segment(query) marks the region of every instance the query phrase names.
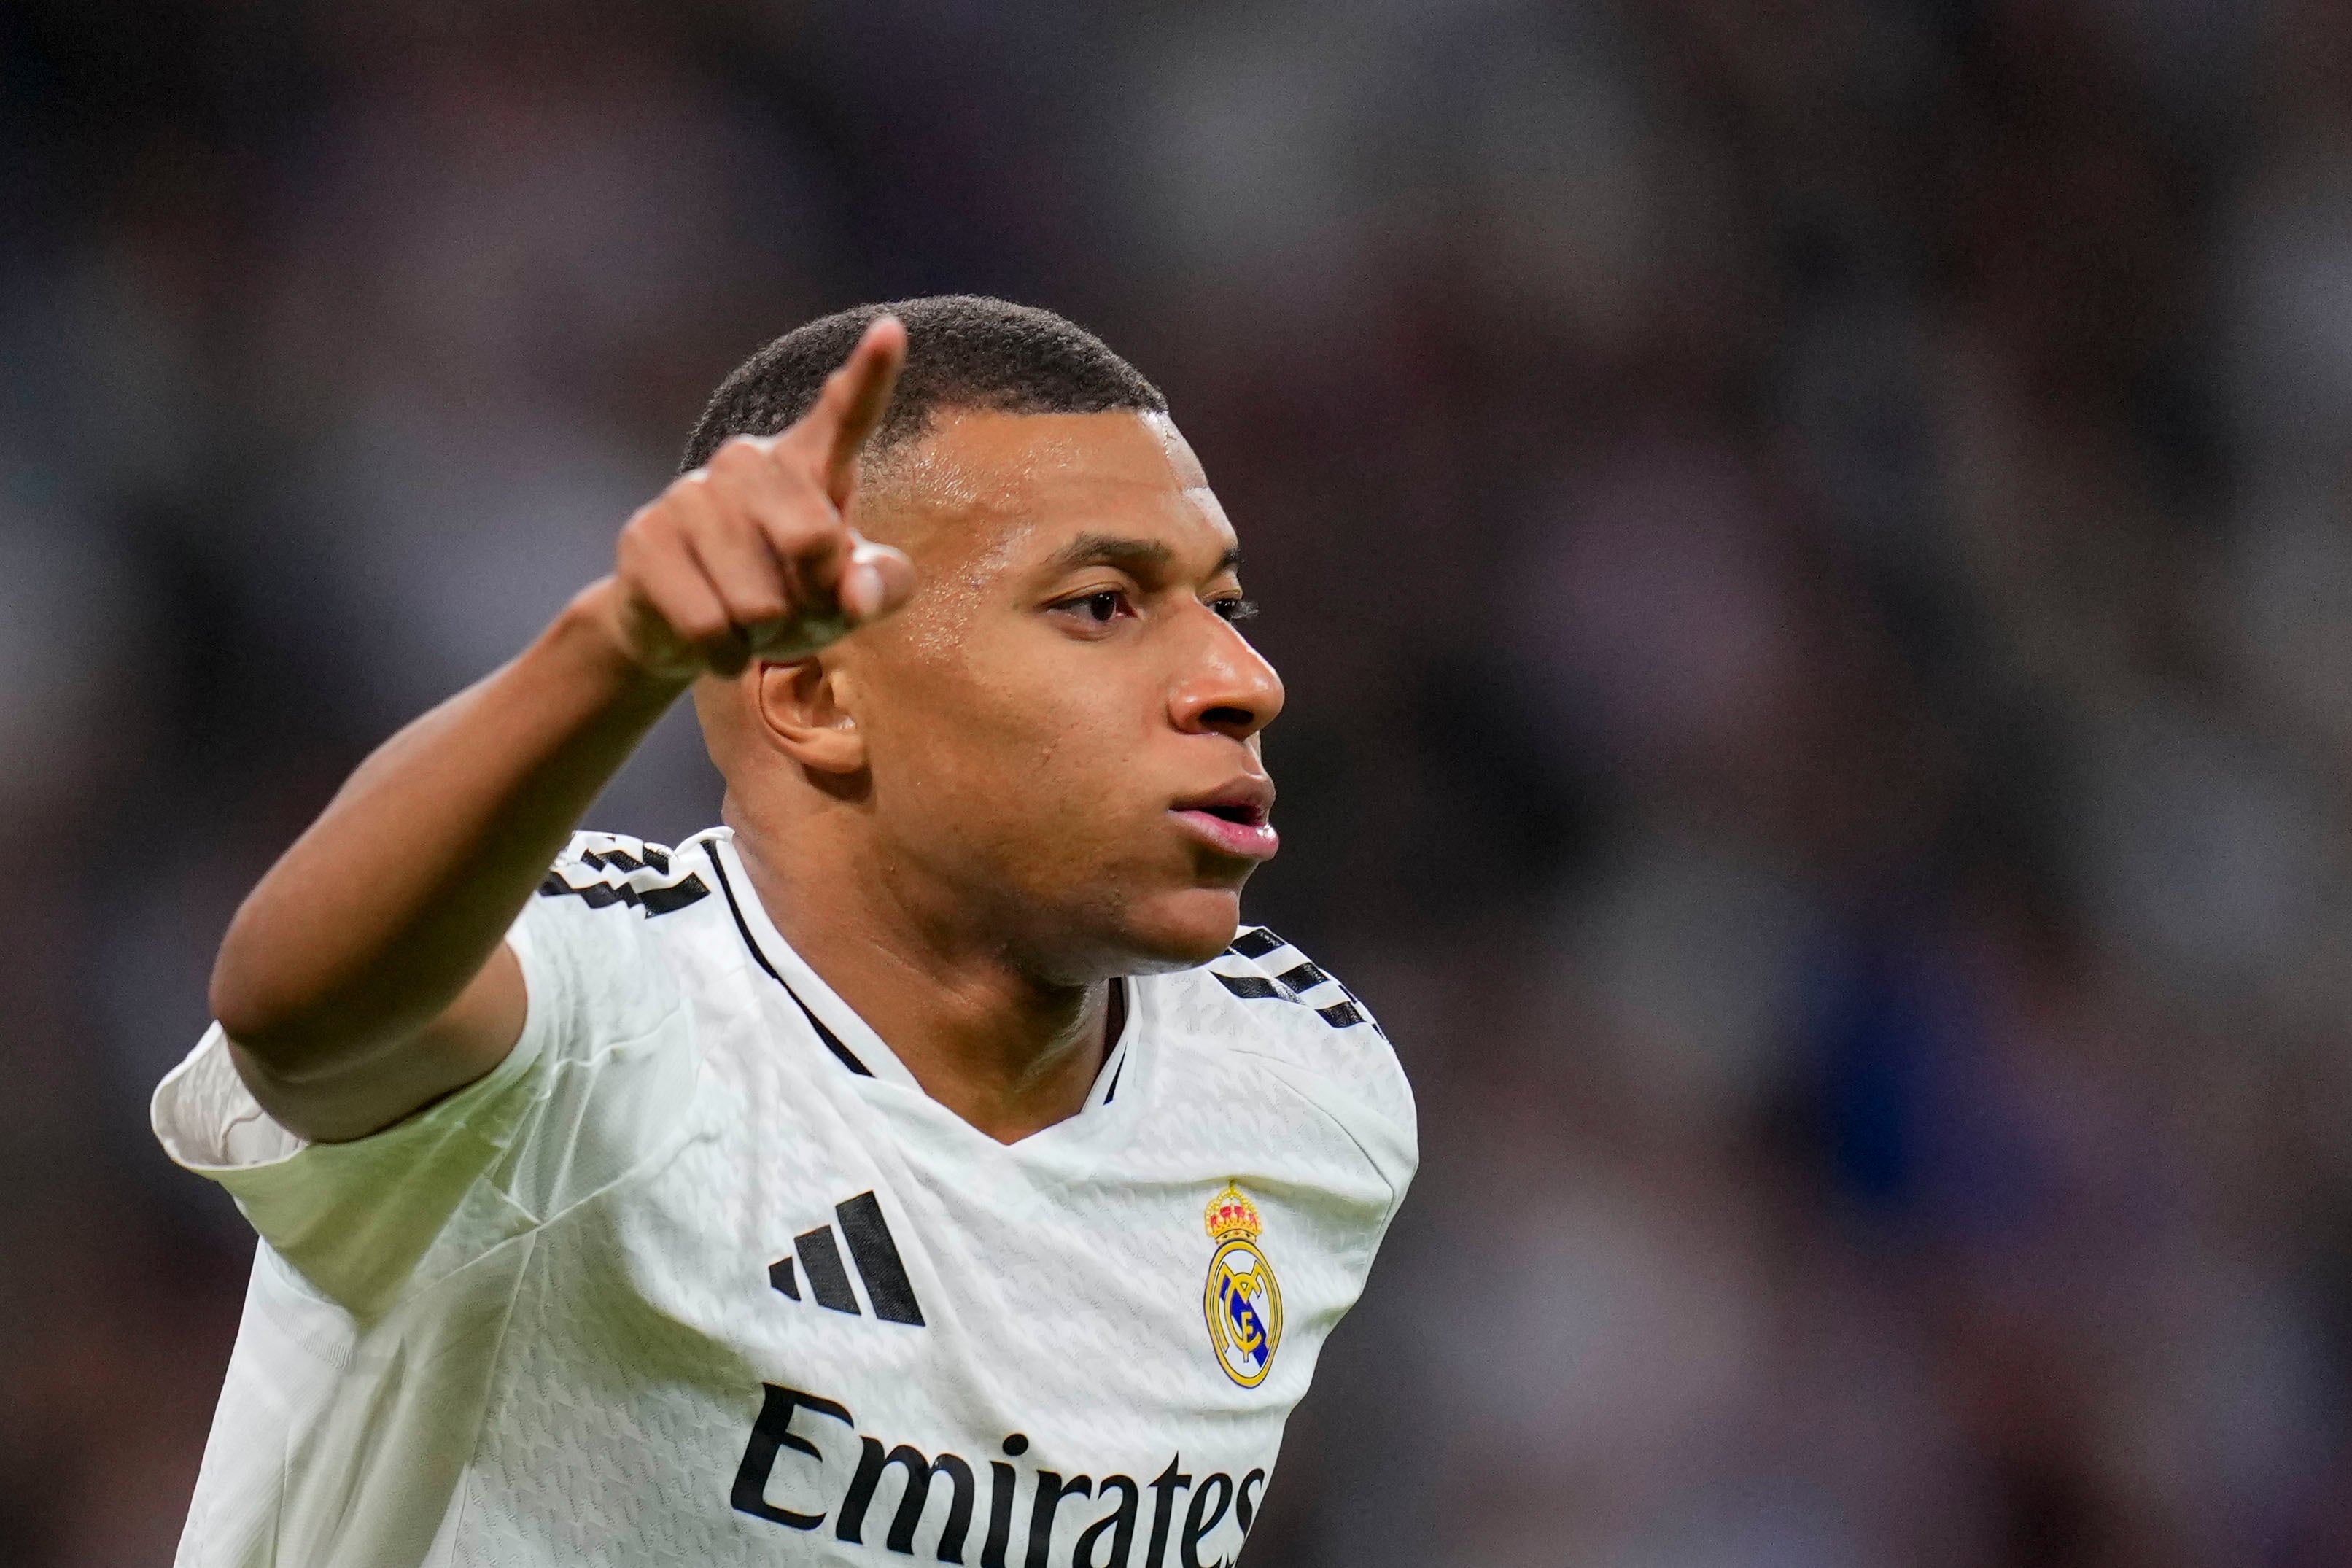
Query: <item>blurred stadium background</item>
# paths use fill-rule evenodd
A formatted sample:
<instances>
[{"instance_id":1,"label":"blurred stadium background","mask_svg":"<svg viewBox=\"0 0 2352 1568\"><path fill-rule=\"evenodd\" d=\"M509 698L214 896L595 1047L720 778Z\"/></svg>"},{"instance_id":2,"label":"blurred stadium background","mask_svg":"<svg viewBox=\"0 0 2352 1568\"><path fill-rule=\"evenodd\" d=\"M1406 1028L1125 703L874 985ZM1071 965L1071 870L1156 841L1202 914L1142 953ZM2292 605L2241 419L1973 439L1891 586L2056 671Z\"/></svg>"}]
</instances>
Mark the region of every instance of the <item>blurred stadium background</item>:
<instances>
[{"instance_id":1,"label":"blurred stadium background","mask_svg":"<svg viewBox=\"0 0 2352 1568\"><path fill-rule=\"evenodd\" d=\"M1254 1568L2322 1564L2352 1562L2352 8L2330 0L1640 0L1088 5L16 0L0 8L0 823L12 868L0 931L0 1563L134 1568L169 1561L232 1331L251 1241L222 1196L169 1168L143 1128L148 1089L200 1032L210 952L240 892L375 740L511 651L604 562L617 524L660 485L709 386L751 346L818 311L868 298L975 289L1057 307L1099 331L1165 386L1241 531L1292 708L1269 738L1288 849L1252 889L1253 910L1343 973L1385 1018L1420 1092L1426 1168L1366 1299L1294 1424ZM668 837L711 818L716 789L688 723L672 721L594 815L599 826Z\"/></svg>"}]
</instances>

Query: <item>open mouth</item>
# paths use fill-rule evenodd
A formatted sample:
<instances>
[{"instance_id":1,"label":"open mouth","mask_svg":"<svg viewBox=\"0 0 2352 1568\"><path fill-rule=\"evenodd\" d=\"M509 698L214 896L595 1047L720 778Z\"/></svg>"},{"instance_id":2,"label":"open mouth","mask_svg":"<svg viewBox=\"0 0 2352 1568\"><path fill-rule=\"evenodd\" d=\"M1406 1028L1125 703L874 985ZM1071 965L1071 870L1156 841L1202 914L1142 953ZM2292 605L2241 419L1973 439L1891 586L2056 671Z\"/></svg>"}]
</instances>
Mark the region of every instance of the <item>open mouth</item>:
<instances>
[{"instance_id":1,"label":"open mouth","mask_svg":"<svg viewBox=\"0 0 2352 1568\"><path fill-rule=\"evenodd\" d=\"M1242 780L1204 796L1175 805L1171 812L1194 837L1220 852L1239 858L1256 860L1271 859L1280 841L1269 820L1274 794L1270 782L1259 777Z\"/></svg>"}]
</instances>

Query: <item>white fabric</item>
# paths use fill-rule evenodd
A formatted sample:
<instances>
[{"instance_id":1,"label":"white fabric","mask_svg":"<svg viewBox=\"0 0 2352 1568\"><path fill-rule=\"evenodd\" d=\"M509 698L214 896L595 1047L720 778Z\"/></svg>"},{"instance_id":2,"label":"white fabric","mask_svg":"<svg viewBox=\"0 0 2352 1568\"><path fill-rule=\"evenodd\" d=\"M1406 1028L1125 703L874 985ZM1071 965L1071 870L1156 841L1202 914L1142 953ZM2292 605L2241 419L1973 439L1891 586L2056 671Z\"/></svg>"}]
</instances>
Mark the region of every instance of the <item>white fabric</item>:
<instances>
[{"instance_id":1,"label":"white fabric","mask_svg":"<svg viewBox=\"0 0 2352 1568\"><path fill-rule=\"evenodd\" d=\"M1203 1568L1235 1557L1324 1339L1353 1302L1417 1162L1412 1097L1386 1040L1337 983L1265 934L1200 970L1129 982L1128 1021L1082 1113L1008 1148L927 1098L885 1045L781 941L719 828L668 854L610 835L580 835L512 932L530 999L521 1041L488 1078L368 1140L310 1146L269 1121L238 1082L216 1026L156 1091L153 1125L172 1158L226 1186L264 1238L178 1561L183 1568L861 1563L949 1560L996 1568ZM1260 1381L1246 1386L1212 1340L1209 1268L1213 1257L1272 1265L1281 1330ZM1236 1252L1209 1234L1203 1213L1232 1183L1262 1227ZM839 1257L855 1314L817 1300L825 1251ZM871 1242L877 1212L901 1264L910 1312ZM910 1468L937 1461L926 1493L908 1497ZM867 1073L828 1050L803 1004ZM1263 1321L1272 1288L1244 1279Z\"/></svg>"}]
</instances>

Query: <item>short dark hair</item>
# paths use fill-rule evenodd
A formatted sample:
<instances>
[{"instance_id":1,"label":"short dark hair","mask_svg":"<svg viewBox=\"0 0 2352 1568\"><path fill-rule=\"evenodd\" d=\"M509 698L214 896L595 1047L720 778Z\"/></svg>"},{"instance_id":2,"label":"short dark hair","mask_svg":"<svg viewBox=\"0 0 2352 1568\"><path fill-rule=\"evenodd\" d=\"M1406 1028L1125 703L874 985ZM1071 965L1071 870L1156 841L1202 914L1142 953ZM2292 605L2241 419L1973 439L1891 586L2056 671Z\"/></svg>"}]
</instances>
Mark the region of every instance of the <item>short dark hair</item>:
<instances>
[{"instance_id":1,"label":"short dark hair","mask_svg":"<svg viewBox=\"0 0 2352 1568\"><path fill-rule=\"evenodd\" d=\"M940 409L966 409L1019 414L1093 413L1121 409L1164 415L1167 400L1151 383L1094 335L1052 311L977 295L945 295L858 306L806 323L761 349L724 380L693 431L679 468L682 473L704 466L726 441L740 435L776 435L811 408L826 376L845 360L873 320L896 314L908 330L908 356L890 402L866 449L875 453L922 436Z\"/></svg>"}]
</instances>

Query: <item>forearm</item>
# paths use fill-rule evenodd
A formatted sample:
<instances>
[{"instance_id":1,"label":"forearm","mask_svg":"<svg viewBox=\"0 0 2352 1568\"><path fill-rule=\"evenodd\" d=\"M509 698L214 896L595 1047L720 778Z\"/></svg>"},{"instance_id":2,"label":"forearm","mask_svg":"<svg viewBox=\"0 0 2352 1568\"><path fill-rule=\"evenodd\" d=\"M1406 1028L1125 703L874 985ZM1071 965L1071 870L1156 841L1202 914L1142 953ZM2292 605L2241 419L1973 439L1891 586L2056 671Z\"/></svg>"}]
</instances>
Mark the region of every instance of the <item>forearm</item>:
<instances>
[{"instance_id":1,"label":"forearm","mask_svg":"<svg viewBox=\"0 0 2352 1568\"><path fill-rule=\"evenodd\" d=\"M520 971L499 943L586 808L663 712L701 674L734 679L759 657L799 660L906 601L914 577L904 555L864 542L845 520L859 449L882 416L905 351L904 327L887 317L874 323L804 416L781 437L734 439L631 518L615 542L616 574L585 590L520 658L411 725L375 753L252 893L231 925L215 970L210 1000L248 1089L285 1125L311 1139L363 1137L491 1070L519 1038L529 1007Z\"/></svg>"},{"instance_id":2,"label":"forearm","mask_svg":"<svg viewBox=\"0 0 2352 1568\"><path fill-rule=\"evenodd\" d=\"M490 956L586 808L687 683L681 677L648 675L614 634L610 584L587 590L517 659L412 723L373 754L249 896L227 931L212 979L212 1010L245 1052L287 1081L323 1075L425 1027L457 997Z\"/></svg>"}]
</instances>

